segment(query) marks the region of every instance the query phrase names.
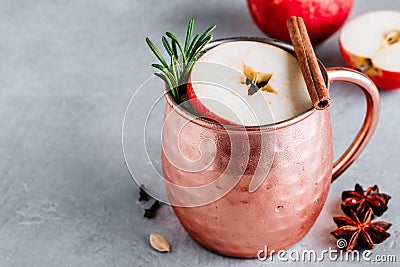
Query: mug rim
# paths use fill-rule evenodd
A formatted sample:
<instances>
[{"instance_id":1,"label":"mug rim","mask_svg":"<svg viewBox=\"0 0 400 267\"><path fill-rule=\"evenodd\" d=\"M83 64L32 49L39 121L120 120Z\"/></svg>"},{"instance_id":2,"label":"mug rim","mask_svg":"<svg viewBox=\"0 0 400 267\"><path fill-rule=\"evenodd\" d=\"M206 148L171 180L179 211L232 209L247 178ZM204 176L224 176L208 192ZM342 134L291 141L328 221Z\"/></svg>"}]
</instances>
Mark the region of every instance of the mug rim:
<instances>
[{"instance_id":1,"label":"mug rim","mask_svg":"<svg viewBox=\"0 0 400 267\"><path fill-rule=\"evenodd\" d=\"M167 90L164 81L163 84L163 90L168 105L182 117L200 126L215 130L227 131L225 130L234 131L241 131L252 132L276 130L290 126L303 120L317 111L313 105L307 110L288 119L281 121L263 125L255 126L246 126L240 125L222 124L193 114L181 107L173 97L171 92ZM293 46L282 41L265 37L238 36L236 37L230 37L217 39L210 42L201 53L200 56L207 52L209 50L221 44L236 41L252 41L264 43L276 46L290 53L297 59ZM326 68L318 58L317 60L326 85L329 91L328 75L326 69Z\"/></svg>"}]
</instances>

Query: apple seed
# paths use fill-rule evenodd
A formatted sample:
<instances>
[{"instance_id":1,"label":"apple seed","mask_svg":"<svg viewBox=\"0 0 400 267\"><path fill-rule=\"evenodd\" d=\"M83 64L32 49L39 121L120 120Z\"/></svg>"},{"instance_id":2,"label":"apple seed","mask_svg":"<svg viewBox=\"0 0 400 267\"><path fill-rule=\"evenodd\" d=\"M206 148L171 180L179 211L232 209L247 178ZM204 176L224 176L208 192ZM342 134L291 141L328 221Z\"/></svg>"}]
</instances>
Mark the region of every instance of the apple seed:
<instances>
[{"instance_id":1,"label":"apple seed","mask_svg":"<svg viewBox=\"0 0 400 267\"><path fill-rule=\"evenodd\" d=\"M393 45L398 42L400 41L400 30L394 30L387 32L384 36L384 37L388 45Z\"/></svg>"}]
</instances>

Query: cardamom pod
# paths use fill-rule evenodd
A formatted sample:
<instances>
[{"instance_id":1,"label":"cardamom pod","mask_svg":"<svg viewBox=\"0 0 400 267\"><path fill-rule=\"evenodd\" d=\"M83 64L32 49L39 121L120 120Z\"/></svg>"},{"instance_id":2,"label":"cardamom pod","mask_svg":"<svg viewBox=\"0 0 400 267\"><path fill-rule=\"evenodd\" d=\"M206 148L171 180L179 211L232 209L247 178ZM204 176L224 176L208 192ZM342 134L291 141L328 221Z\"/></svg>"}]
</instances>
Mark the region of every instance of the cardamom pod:
<instances>
[{"instance_id":1,"label":"cardamom pod","mask_svg":"<svg viewBox=\"0 0 400 267\"><path fill-rule=\"evenodd\" d=\"M154 250L161 252L170 252L171 250L169 243L161 236L157 234L151 234L150 237L150 243Z\"/></svg>"}]
</instances>

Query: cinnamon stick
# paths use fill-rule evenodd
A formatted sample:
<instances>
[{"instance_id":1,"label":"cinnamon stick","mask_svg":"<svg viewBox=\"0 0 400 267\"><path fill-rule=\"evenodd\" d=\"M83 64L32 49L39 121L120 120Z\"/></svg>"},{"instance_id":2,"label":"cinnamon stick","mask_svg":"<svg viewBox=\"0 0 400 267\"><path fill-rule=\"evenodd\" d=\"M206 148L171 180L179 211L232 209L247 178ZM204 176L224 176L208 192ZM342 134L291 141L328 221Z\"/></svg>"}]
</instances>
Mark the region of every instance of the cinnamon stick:
<instances>
[{"instance_id":1,"label":"cinnamon stick","mask_svg":"<svg viewBox=\"0 0 400 267\"><path fill-rule=\"evenodd\" d=\"M310 97L315 108L320 110L328 108L331 102L325 82L309 37L304 22L302 18L293 16L288 19L287 24L291 40L305 81Z\"/></svg>"}]
</instances>

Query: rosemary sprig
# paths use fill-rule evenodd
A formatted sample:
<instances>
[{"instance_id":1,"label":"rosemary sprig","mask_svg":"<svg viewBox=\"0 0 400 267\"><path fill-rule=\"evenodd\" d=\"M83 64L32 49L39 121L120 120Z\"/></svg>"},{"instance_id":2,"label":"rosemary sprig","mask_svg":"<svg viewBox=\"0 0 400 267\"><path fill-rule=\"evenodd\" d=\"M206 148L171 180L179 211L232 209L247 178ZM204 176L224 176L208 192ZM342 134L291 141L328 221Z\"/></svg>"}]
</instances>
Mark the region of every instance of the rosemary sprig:
<instances>
[{"instance_id":1,"label":"rosemary sprig","mask_svg":"<svg viewBox=\"0 0 400 267\"><path fill-rule=\"evenodd\" d=\"M178 37L170 32L166 32L166 36L162 36L161 40L164 48L170 58L170 66L152 41L147 36L146 42L161 64L152 64L152 66L160 71L159 73L155 73L155 75L162 79L176 100L179 101L181 97L179 90L179 86L186 83L190 72L199 54L206 45L211 41L213 37L211 33L216 27L215 25L210 27L202 34L196 34L192 40L192 36L194 24L194 20L192 17L188 23L185 41L183 45ZM167 42L169 38L170 42Z\"/></svg>"}]
</instances>

